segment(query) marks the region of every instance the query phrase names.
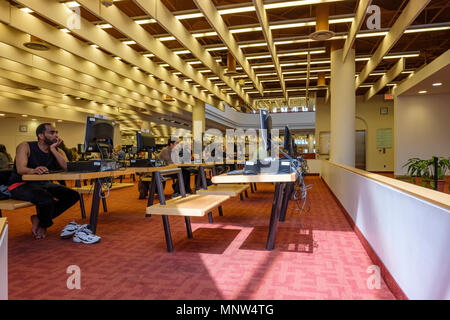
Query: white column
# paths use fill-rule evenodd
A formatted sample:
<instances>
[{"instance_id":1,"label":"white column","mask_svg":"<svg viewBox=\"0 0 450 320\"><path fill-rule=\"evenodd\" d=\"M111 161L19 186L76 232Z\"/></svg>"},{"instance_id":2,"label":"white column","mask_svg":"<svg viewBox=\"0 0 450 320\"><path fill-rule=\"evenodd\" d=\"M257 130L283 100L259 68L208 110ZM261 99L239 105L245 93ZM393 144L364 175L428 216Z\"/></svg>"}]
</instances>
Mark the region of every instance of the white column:
<instances>
[{"instance_id":1,"label":"white column","mask_svg":"<svg viewBox=\"0 0 450 320\"><path fill-rule=\"evenodd\" d=\"M308 139L308 151L309 153L313 153L314 147L315 149L314 143L314 139L315 139L313 135L313 134L310 133Z\"/></svg>"},{"instance_id":2,"label":"white column","mask_svg":"<svg viewBox=\"0 0 450 320\"><path fill-rule=\"evenodd\" d=\"M192 134L194 141L193 151L195 160L199 160L196 155L202 155L203 134L205 131L205 105L202 101L196 100L197 104L193 105L192 112Z\"/></svg>"},{"instance_id":3,"label":"white column","mask_svg":"<svg viewBox=\"0 0 450 320\"><path fill-rule=\"evenodd\" d=\"M355 89L355 50L351 49L347 56L345 62L342 62L343 49L332 48L331 53L331 67L330 100L331 104L330 117L330 160L334 162L353 167L355 166L355 106L356 102Z\"/></svg>"}]
</instances>

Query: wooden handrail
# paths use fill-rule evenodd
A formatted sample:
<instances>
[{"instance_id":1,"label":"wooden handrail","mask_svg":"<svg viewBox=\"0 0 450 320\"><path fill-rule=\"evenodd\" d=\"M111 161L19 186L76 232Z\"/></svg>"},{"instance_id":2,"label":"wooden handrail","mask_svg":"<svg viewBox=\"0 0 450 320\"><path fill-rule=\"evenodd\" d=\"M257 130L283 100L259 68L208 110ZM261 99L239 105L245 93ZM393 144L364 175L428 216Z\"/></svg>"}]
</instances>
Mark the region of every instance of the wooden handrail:
<instances>
[{"instance_id":1,"label":"wooden handrail","mask_svg":"<svg viewBox=\"0 0 450 320\"><path fill-rule=\"evenodd\" d=\"M340 164L327 160L331 164L342 168L367 178L376 181L380 182L401 191L444 208L450 211L450 195L440 192L422 187L406 182L391 178L387 177L374 173L369 172L355 168Z\"/></svg>"}]
</instances>

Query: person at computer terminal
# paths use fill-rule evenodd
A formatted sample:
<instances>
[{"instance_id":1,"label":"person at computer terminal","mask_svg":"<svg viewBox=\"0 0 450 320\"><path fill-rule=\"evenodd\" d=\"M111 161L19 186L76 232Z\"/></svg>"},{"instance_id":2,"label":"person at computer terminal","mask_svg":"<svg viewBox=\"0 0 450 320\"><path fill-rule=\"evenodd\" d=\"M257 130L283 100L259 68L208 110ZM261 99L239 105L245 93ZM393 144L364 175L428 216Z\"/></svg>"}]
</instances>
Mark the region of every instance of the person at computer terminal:
<instances>
[{"instance_id":1,"label":"person at computer terminal","mask_svg":"<svg viewBox=\"0 0 450 320\"><path fill-rule=\"evenodd\" d=\"M178 145L178 141L174 140L169 140L168 144L161 152L159 156L159 159L165 162L165 164L172 164L173 162L171 155L172 154L172 150ZM182 168L182 172L184 183L186 194L191 193L192 193L190 186L190 173L191 172L186 169ZM176 179L176 182L173 183L172 186L174 193L172 196L173 197L179 196L180 194L179 186L179 182L177 178L177 175L172 175L172 178Z\"/></svg>"},{"instance_id":2,"label":"person at computer terminal","mask_svg":"<svg viewBox=\"0 0 450 320\"><path fill-rule=\"evenodd\" d=\"M20 143L16 149L16 157L14 163L13 171L9 180L9 190L13 199L31 202L36 205L37 211L37 215L31 216L32 229L32 233L36 239L40 239L45 238L46 233L46 229L52 225L54 219L71 207L79 200L79 194L75 191L64 186L46 181L22 181L22 175L27 174L36 174L40 175L57 170L67 170L67 165L68 159L64 152L58 147L62 141L58 136L58 133L53 125L49 123L43 123L38 126L36 130L37 141Z\"/></svg>"}]
</instances>

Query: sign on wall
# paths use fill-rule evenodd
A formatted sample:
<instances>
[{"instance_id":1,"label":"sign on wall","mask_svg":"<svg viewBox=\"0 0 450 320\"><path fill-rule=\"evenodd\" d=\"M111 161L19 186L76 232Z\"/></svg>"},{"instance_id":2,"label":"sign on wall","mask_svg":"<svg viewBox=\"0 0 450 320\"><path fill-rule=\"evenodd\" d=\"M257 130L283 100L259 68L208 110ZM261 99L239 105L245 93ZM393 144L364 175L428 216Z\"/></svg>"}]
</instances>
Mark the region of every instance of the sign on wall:
<instances>
[{"instance_id":1,"label":"sign on wall","mask_svg":"<svg viewBox=\"0 0 450 320\"><path fill-rule=\"evenodd\" d=\"M378 129L377 132L377 147L378 149L387 148L392 148L392 129L390 128L386 128L384 129Z\"/></svg>"}]
</instances>

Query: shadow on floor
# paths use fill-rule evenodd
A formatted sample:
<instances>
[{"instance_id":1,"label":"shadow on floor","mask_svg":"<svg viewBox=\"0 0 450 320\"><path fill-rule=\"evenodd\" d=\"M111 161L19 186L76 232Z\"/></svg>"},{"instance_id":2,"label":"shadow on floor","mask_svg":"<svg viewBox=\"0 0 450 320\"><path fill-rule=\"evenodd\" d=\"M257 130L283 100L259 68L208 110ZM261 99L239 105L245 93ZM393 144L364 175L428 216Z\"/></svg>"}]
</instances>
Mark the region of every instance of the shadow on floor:
<instances>
[{"instance_id":1,"label":"shadow on floor","mask_svg":"<svg viewBox=\"0 0 450 320\"><path fill-rule=\"evenodd\" d=\"M312 233L312 229L302 229L291 227L282 227L278 226L275 246L275 250L279 251L292 252L313 253L314 243ZM244 242L239 249L248 250L265 250L268 231L268 227L256 226Z\"/></svg>"},{"instance_id":2,"label":"shadow on floor","mask_svg":"<svg viewBox=\"0 0 450 320\"><path fill-rule=\"evenodd\" d=\"M229 246L234 240L241 230L237 229L206 228L197 228L193 233L193 238L191 239L187 238L187 237L176 242L174 242L174 250L178 252L209 253L207 254L222 254Z\"/></svg>"}]
</instances>

